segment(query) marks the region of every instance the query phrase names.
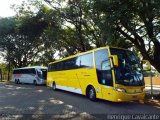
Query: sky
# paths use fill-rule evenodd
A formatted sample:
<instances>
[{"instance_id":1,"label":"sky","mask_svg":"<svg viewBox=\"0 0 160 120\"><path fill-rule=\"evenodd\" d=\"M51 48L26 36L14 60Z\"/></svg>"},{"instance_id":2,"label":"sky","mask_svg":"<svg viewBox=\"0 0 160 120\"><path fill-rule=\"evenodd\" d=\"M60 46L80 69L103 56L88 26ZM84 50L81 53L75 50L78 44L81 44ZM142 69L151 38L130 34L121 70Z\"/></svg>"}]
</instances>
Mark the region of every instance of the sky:
<instances>
[{"instance_id":1,"label":"sky","mask_svg":"<svg viewBox=\"0 0 160 120\"><path fill-rule=\"evenodd\" d=\"M0 17L8 17L13 16L17 13L13 12L15 11L10 8L12 4L22 4L20 3L24 0L0 0Z\"/></svg>"}]
</instances>

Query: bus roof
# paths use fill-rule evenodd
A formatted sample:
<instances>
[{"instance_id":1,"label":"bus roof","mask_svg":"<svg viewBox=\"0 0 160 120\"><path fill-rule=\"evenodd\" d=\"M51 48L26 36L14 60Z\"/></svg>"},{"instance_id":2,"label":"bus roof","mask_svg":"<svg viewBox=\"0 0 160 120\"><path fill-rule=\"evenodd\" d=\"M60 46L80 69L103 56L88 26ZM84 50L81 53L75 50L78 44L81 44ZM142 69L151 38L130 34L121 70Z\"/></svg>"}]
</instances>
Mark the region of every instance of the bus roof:
<instances>
[{"instance_id":1,"label":"bus roof","mask_svg":"<svg viewBox=\"0 0 160 120\"><path fill-rule=\"evenodd\" d=\"M13 70L22 69L27 69L31 68L40 69L47 69L47 67L39 66L30 66L28 67L16 68Z\"/></svg>"},{"instance_id":2,"label":"bus roof","mask_svg":"<svg viewBox=\"0 0 160 120\"><path fill-rule=\"evenodd\" d=\"M104 46L106 47L101 47L97 48L84 52L78 53L74 55L71 55L71 56L60 59L53 62L48 63L50 64L55 63L65 60L79 56L85 54L98 50L106 48L113 48L121 50L127 50L127 49L115 47L109 46Z\"/></svg>"}]
</instances>

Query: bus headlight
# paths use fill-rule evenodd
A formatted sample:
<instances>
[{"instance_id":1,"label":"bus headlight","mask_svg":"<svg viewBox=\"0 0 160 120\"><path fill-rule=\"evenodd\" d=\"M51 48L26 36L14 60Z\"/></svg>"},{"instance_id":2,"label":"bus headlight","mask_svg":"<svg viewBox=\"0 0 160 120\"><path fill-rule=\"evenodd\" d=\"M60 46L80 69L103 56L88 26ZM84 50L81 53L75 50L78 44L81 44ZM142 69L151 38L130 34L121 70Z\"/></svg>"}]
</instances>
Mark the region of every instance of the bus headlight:
<instances>
[{"instance_id":1,"label":"bus headlight","mask_svg":"<svg viewBox=\"0 0 160 120\"><path fill-rule=\"evenodd\" d=\"M119 92L125 92L127 91L123 88L115 88L113 89Z\"/></svg>"}]
</instances>

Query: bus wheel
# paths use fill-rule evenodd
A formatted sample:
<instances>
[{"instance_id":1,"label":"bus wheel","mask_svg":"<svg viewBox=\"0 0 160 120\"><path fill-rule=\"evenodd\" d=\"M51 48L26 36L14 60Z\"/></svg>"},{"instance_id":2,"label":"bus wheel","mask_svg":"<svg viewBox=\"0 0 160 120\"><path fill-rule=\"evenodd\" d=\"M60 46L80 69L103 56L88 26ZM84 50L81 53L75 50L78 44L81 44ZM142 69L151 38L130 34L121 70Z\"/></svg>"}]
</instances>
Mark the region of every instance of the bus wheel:
<instances>
[{"instance_id":1,"label":"bus wheel","mask_svg":"<svg viewBox=\"0 0 160 120\"><path fill-rule=\"evenodd\" d=\"M17 79L15 79L15 84L17 84Z\"/></svg>"},{"instance_id":2,"label":"bus wheel","mask_svg":"<svg viewBox=\"0 0 160 120\"><path fill-rule=\"evenodd\" d=\"M54 81L52 84L52 88L55 92L56 88L56 83Z\"/></svg>"},{"instance_id":3,"label":"bus wheel","mask_svg":"<svg viewBox=\"0 0 160 120\"><path fill-rule=\"evenodd\" d=\"M18 83L16 84L20 84L19 78L16 82Z\"/></svg>"},{"instance_id":4,"label":"bus wheel","mask_svg":"<svg viewBox=\"0 0 160 120\"><path fill-rule=\"evenodd\" d=\"M37 85L37 83L35 79L33 82L34 85Z\"/></svg>"},{"instance_id":5,"label":"bus wheel","mask_svg":"<svg viewBox=\"0 0 160 120\"><path fill-rule=\"evenodd\" d=\"M96 94L95 90L93 86L91 86L90 88L89 86L88 92L88 96L91 101L95 101L96 99Z\"/></svg>"}]
</instances>

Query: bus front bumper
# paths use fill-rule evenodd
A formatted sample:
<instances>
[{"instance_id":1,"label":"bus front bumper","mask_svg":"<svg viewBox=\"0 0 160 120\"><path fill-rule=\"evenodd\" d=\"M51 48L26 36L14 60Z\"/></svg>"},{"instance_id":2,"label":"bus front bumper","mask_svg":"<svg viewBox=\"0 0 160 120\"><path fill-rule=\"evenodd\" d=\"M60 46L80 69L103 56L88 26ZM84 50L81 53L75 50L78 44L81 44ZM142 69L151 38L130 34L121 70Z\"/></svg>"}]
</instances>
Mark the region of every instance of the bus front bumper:
<instances>
[{"instance_id":1,"label":"bus front bumper","mask_svg":"<svg viewBox=\"0 0 160 120\"><path fill-rule=\"evenodd\" d=\"M116 102L120 102L133 101L144 100L145 94L145 92L137 93L130 93L122 92L114 91L114 101Z\"/></svg>"}]
</instances>

